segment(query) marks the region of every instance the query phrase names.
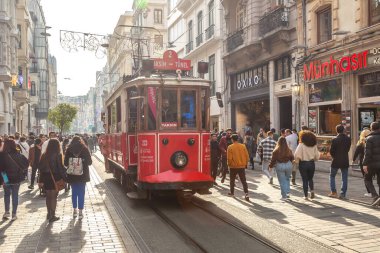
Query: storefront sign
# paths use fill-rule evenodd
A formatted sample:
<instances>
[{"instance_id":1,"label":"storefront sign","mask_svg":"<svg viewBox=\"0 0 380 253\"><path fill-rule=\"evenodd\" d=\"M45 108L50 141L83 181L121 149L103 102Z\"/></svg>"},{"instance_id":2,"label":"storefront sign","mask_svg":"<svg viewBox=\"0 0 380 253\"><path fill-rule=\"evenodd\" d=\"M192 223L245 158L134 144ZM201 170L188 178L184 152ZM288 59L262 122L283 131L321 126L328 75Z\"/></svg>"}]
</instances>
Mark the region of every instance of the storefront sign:
<instances>
[{"instance_id":1,"label":"storefront sign","mask_svg":"<svg viewBox=\"0 0 380 253\"><path fill-rule=\"evenodd\" d=\"M255 77L248 78L244 80L238 80L236 86L237 90L239 90L247 88L258 87L261 82L260 78L257 76L253 76Z\"/></svg>"},{"instance_id":2,"label":"storefront sign","mask_svg":"<svg viewBox=\"0 0 380 253\"><path fill-rule=\"evenodd\" d=\"M355 53L349 56L345 56L337 60L330 56L330 60L325 62L318 61L314 61L304 65L304 77L305 81L313 80L335 75L341 72L343 73L351 71L355 71L367 67L368 55L369 51L367 50L360 53Z\"/></svg>"}]
</instances>

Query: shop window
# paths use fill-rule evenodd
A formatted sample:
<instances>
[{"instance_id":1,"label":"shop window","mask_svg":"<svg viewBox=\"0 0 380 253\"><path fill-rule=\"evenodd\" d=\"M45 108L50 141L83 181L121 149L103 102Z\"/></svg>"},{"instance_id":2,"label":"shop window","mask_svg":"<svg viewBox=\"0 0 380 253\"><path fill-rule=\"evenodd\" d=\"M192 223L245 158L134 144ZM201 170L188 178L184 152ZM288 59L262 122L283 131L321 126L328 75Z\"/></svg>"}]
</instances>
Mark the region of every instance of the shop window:
<instances>
[{"instance_id":1,"label":"shop window","mask_svg":"<svg viewBox=\"0 0 380 253\"><path fill-rule=\"evenodd\" d=\"M181 91L181 127L184 128L195 128L196 126L196 91Z\"/></svg>"},{"instance_id":2,"label":"shop window","mask_svg":"<svg viewBox=\"0 0 380 253\"><path fill-rule=\"evenodd\" d=\"M334 79L336 80L331 80L318 83L309 84L309 103L315 103L340 100L342 99L342 84L341 79Z\"/></svg>"},{"instance_id":3,"label":"shop window","mask_svg":"<svg viewBox=\"0 0 380 253\"><path fill-rule=\"evenodd\" d=\"M359 78L359 96L360 98L380 96L380 72L373 72L375 73L364 74L366 75L361 75Z\"/></svg>"},{"instance_id":4,"label":"shop window","mask_svg":"<svg viewBox=\"0 0 380 253\"><path fill-rule=\"evenodd\" d=\"M333 105L329 105L321 106L319 108L319 134L324 135L334 135L336 134L335 127L340 124L341 124L341 104L337 104Z\"/></svg>"},{"instance_id":5,"label":"shop window","mask_svg":"<svg viewBox=\"0 0 380 253\"><path fill-rule=\"evenodd\" d=\"M162 24L162 10L160 9L154 9L154 23L157 24Z\"/></svg>"},{"instance_id":6,"label":"shop window","mask_svg":"<svg viewBox=\"0 0 380 253\"><path fill-rule=\"evenodd\" d=\"M332 15L331 6L329 6L329 7L322 10L317 13L318 27L317 32L318 30L318 43L322 43L328 41L332 39Z\"/></svg>"},{"instance_id":7,"label":"shop window","mask_svg":"<svg viewBox=\"0 0 380 253\"><path fill-rule=\"evenodd\" d=\"M369 9L369 25L373 25L379 23L380 21L380 1L378 0L369 0L369 5L368 3Z\"/></svg>"},{"instance_id":8,"label":"shop window","mask_svg":"<svg viewBox=\"0 0 380 253\"><path fill-rule=\"evenodd\" d=\"M291 75L291 67L290 56L285 56L275 61L275 80L281 80L287 78L289 78Z\"/></svg>"},{"instance_id":9,"label":"shop window","mask_svg":"<svg viewBox=\"0 0 380 253\"><path fill-rule=\"evenodd\" d=\"M164 89L162 93L161 110L161 127L166 128L177 128L178 124L177 123L177 92L176 90L172 90Z\"/></svg>"}]
</instances>

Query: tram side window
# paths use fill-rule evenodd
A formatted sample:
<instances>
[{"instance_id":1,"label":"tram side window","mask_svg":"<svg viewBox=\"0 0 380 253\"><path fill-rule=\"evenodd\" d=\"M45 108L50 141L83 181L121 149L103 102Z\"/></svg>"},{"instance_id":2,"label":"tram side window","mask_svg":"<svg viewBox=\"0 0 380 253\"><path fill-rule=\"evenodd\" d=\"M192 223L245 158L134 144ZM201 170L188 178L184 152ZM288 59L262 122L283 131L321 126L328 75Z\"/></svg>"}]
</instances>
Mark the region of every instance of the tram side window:
<instances>
[{"instance_id":1,"label":"tram side window","mask_svg":"<svg viewBox=\"0 0 380 253\"><path fill-rule=\"evenodd\" d=\"M161 104L162 108L161 113L161 127L166 128L175 128L178 126L177 119L177 94L176 90L166 90L164 89L163 91Z\"/></svg>"},{"instance_id":2,"label":"tram side window","mask_svg":"<svg viewBox=\"0 0 380 253\"><path fill-rule=\"evenodd\" d=\"M147 90L147 96L148 102L147 100L148 112L148 130L156 130L157 110L157 88L155 87L148 87Z\"/></svg>"},{"instance_id":3,"label":"tram side window","mask_svg":"<svg viewBox=\"0 0 380 253\"><path fill-rule=\"evenodd\" d=\"M181 127L186 128L195 128L196 126L196 91L181 91Z\"/></svg>"},{"instance_id":4,"label":"tram side window","mask_svg":"<svg viewBox=\"0 0 380 253\"><path fill-rule=\"evenodd\" d=\"M128 124L128 131L131 132L135 132L137 127L137 112L138 100L136 99L129 99L128 105L129 103Z\"/></svg>"},{"instance_id":5,"label":"tram side window","mask_svg":"<svg viewBox=\"0 0 380 253\"><path fill-rule=\"evenodd\" d=\"M119 96L116 100L116 130L117 132L121 132L121 99Z\"/></svg>"},{"instance_id":6,"label":"tram side window","mask_svg":"<svg viewBox=\"0 0 380 253\"><path fill-rule=\"evenodd\" d=\"M111 106L111 133L116 133L117 129L117 117L116 108L116 104L114 101Z\"/></svg>"},{"instance_id":7,"label":"tram side window","mask_svg":"<svg viewBox=\"0 0 380 253\"><path fill-rule=\"evenodd\" d=\"M106 128L107 133L111 133L111 106L108 106L107 109L107 130Z\"/></svg>"},{"instance_id":8,"label":"tram side window","mask_svg":"<svg viewBox=\"0 0 380 253\"><path fill-rule=\"evenodd\" d=\"M207 129L208 124L207 115L208 112L207 107L207 91L204 89L202 89L201 92L201 102L202 124L202 129Z\"/></svg>"}]
</instances>

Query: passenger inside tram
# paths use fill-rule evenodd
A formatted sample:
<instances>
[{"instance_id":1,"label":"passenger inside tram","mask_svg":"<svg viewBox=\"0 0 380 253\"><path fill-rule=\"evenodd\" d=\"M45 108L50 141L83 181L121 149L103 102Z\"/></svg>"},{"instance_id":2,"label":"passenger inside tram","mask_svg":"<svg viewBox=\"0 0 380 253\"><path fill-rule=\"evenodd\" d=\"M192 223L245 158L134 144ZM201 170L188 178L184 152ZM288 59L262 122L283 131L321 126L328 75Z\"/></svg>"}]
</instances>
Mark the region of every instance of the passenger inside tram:
<instances>
[{"instance_id":1,"label":"passenger inside tram","mask_svg":"<svg viewBox=\"0 0 380 253\"><path fill-rule=\"evenodd\" d=\"M196 127L195 98L195 91L184 91L182 92L181 101L181 127L186 128L192 128Z\"/></svg>"},{"instance_id":2,"label":"passenger inside tram","mask_svg":"<svg viewBox=\"0 0 380 253\"><path fill-rule=\"evenodd\" d=\"M177 100L176 91L167 91L163 93L165 95L162 99L161 123L170 123L172 124L165 124L162 126L167 127L177 127L177 106L176 108Z\"/></svg>"}]
</instances>

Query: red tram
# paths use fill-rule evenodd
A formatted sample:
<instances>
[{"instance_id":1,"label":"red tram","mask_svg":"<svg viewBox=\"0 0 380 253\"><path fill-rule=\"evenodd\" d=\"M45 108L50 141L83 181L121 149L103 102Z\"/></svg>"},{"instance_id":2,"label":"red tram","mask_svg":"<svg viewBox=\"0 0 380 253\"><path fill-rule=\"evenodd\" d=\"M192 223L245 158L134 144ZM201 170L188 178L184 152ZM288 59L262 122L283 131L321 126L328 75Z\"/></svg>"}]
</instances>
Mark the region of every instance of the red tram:
<instances>
[{"instance_id":1,"label":"red tram","mask_svg":"<svg viewBox=\"0 0 380 253\"><path fill-rule=\"evenodd\" d=\"M210 82L204 79L180 76L181 69L186 70L190 68L190 63L177 58L176 52L170 50L165 52L163 59L154 59L154 69L171 69L177 71L177 75L169 75L161 73L157 75L141 76L120 85L106 101L106 138L107 147L106 156L106 165L127 192L149 192L167 190L185 191L193 193L206 193L213 184L213 180L210 174L210 147L209 110Z\"/></svg>"}]
</instances>

